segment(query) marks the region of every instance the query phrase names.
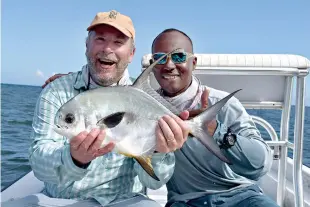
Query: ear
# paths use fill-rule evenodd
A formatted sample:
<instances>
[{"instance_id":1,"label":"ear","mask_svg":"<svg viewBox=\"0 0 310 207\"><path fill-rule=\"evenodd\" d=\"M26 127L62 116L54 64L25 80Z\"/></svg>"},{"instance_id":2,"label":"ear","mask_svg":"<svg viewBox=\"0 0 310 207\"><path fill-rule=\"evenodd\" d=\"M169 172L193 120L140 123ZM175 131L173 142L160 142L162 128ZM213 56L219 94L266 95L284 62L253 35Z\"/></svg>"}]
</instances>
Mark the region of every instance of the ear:
<instances>
[{"instance_id":1,"label":"ear","mask_svg":"<svg viewBox=\"0 0 310 207\"><path fill-rule=\"evenodd\" d=\"M129 57L129 62L131 63L133 59L136 49L137 48L134 48L131 53Z\"/></svg>"},{"instance_id":2,"label":"ear","mask_svg":"<svg viewBox=\"0 0 310 207\"><path fill-rule=\"evenodd\" d=\"M197 58L198 57L194 56L193 60L192 64L193 62L193 69L194 71L197 65Z\"/></svg>"}]
</instances>

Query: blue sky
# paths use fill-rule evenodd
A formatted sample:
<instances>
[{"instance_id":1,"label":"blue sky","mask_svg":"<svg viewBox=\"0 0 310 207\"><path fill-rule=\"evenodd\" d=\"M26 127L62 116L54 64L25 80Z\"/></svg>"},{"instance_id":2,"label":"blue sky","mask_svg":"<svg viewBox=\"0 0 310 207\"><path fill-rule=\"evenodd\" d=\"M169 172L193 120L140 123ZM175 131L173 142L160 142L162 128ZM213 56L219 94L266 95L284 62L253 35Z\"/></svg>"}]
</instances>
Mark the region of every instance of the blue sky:
<instances>
[{"instance_id":1,"label":"blue sky","mask_svg":"<svg viewBox=\"0 0 310 207\"><path fill-rule=\"evenodd\" d=\"M133 62L129 67L131 76L136 77L141 71L141 58L144 54L149 53L152 41L156 35L164 29L172 27L180 29L187 33L192 39L194 43L194 49L196 53L288 53L302 55L310 59L310 15L309 11L310 1L263 0L257 1L198 1L178 1L174 0L168 1L160 0L156 1L120 0L107 1L102 0L84 1L68 0L64 1L14 0L2 0L2 65L1 72L2 78L1 82L32 85L41 85L45 79L55 73L64 73L78 71L85 62L85 38L87 34L86 29L96 13L100 11L108 11L114 9L132 17L136 30L136 54ZM310 82L308 77L307 82L309 90ZM309 105L310 100L306 100Z\"/></svg>"}]
</instances>

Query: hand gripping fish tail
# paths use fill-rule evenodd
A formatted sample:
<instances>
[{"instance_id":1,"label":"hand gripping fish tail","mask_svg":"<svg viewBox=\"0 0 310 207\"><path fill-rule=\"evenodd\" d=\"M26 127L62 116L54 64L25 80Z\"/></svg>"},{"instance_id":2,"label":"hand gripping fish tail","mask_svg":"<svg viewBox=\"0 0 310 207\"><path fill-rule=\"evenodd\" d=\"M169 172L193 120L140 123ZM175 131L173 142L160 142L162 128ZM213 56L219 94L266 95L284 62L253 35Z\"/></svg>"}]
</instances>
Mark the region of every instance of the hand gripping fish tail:
<instances>
[{"instance_id":1,"label":"hand gripping fish tail","mask_svg":"<svg viewBox=\"0 0 310 207\"><path fill-rule=\"evenodd\" d=\"M195 137L208 149L215 155L224 162L228 164L232 164L224 155L216 142L212 136L210 136L205 125L206 122L213 120L221 109L227 102L233 96L242 89L240 89L233 92L222 99L213 105L208 108L203 112L197 116L190 120L186 121L190 128L190 133Z\"/></svg>"}]
</instances>

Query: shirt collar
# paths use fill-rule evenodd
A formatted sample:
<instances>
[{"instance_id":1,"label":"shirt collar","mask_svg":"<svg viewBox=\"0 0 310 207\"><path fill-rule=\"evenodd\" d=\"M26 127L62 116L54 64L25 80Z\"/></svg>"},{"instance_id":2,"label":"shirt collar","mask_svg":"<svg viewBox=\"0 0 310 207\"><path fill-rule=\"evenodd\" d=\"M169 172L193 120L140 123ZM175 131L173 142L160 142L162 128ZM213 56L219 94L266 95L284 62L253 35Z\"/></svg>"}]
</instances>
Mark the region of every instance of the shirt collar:
<instances>
[{"instance_id":1,"label":"shirt collar","mask_svg":"<svg viewBox=\"0 0 310 207\"><path fill-rule=\"evenodd\" d=\"M91 82L91 78L87 78L89 77L89 70L88 65L84 65L82 68L82 70L77 73L76 79L74 84L74 88L77 90L87 90L88 88L88 86L96 84L92 81ZM131 85L132 83L127 67L126 69L123 76L117 84L112 84L112 86L117 85ZM90 87L93 88L95 87Z\"/></svg>"},{"instance_id":2,"label":"shirt collar","mask_svg":"<svg viewBox=\"0 0 310 207\"><path fill-rule=\"evenodd\" d=\"M85 74L89 72L86 70L86 66L87 65L83 66L82 70L77 73L76 79L74 84L74 88L77 90L83 89L85 90L87 89L88 81L87 83L85 82L83 77L88 74Z\"/></svg>"}]
</instances>

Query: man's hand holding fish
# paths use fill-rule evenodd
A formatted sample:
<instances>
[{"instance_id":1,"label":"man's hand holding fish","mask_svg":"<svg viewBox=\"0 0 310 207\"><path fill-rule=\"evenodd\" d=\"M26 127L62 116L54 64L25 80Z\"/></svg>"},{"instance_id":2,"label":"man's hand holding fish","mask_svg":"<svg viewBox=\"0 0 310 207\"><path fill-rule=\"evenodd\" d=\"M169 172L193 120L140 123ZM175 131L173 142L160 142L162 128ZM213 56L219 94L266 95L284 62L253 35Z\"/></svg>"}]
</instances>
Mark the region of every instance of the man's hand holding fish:
<instances>
[{"instance_id":1,"label":"man's hand holding fish","mask_svg":"<svg viewBox=\"0 0 310 207\"><path fill-rule=\"evenodd\" d=\"M188 112L183 112L179 117L174 115L170 116L165 115L162 119L159 120L159 123L156 128L157 143L156 150L158 152L166 153L169 152L174 151L181 148L187 139L189 132L189 128L186 123L182 121L180 117L186 119Z\"/></svg>"},{"instance_id":2,"label":"man's hand holding fish","mask_svg":"<svg viewBox=\"0 0 310 207\"><path fill-rule=\"evenodd\" d=\"M86 166L95 158L106 154L113 150L114 146L114 143L110 143L102 148L101 146L105 136L105 131L103 130L97 129L95 128L88 133L88 132L84 131L80 133L76 136L71 139L70 144L70 152L74 162L79 166Z\"/></svg>"}]
</instances>

